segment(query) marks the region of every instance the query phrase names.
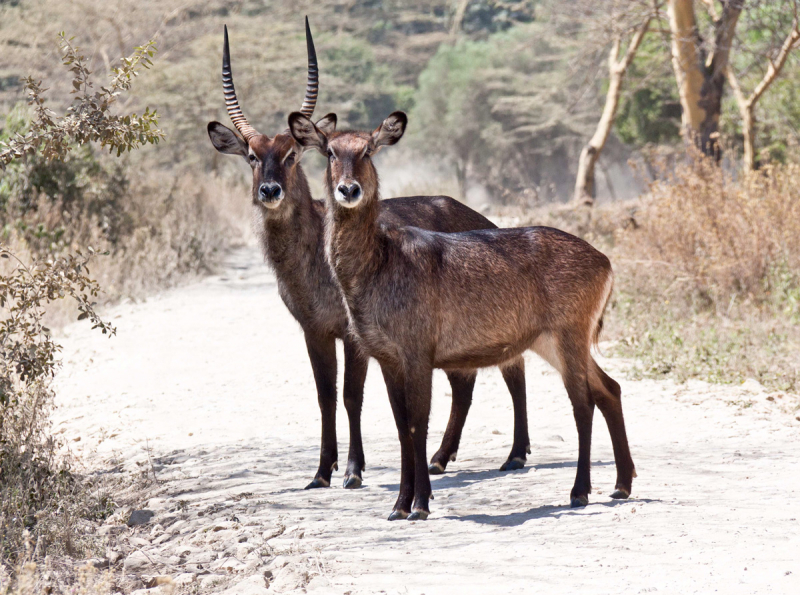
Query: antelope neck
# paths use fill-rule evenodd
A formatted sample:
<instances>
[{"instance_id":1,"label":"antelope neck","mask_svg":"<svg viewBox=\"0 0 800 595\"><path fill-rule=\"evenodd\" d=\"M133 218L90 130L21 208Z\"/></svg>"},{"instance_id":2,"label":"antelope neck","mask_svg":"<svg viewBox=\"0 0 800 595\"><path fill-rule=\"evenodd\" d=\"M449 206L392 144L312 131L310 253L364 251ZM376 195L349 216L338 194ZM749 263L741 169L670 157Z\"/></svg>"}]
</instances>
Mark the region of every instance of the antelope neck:
<instances>
[{"instance_id":1,"label":"antelope neck","mask_svg":"<svg viewBox=\"0 0 800 595\"><path fill-rule=\"evenodd\" d=\"M348 302L358 288L364 286L363 281L376 272L383 257L383 247L380 236L381 232L377 221L379 212L379 197L364 197L364 204L352 209L342 207L337 204L333 195L333 188L329 184L327 193L326 218L326 250L330 264Z\"/></svg>"},{"instance_id":2,"label":"antelope neck","mask_svg":"<svg viewBox=\"0 0 800 595\"><path fill-rule=\"evenodd\" d=\"M294 182L290 186L291 190L283 200L286 204L281 206L278 211L285 210L289 212L270 212L262 213L263 223L263 241L265 256L281 280L297 277L298 271L309 270L315 259L318 244L322 233L323 221L314 210L311 196L306 177L298 165Z\"/></svg>"}]
</instances>

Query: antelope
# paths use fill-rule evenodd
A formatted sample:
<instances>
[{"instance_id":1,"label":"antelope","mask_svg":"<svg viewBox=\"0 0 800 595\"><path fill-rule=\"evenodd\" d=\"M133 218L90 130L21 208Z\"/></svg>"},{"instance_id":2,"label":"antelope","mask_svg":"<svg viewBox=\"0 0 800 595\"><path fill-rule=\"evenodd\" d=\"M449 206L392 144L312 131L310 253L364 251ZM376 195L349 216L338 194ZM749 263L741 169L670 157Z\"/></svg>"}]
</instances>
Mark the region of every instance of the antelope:
<instances>
[{"instance_id":1,"label":"antelope","mask_svg":"<svg viewBox=\"0 0 800 595\"><path fill-rule=\"evenodd\" d=\"M389 227L380 222L379 179L371 157L383 147L399 142L408 123L404 112L393 112L374 132L348 131L338 132L316 126L306 115L296 112L289 116L290 133L304 149L317 149L329 159L324 176L326 192L326 249L329 262L346 304L353 331L362 350L379 362L388 390L401 444L401 489L389 519L425 520L430 512L431 485L425 457L433 368L450 372L518 362L526 349L535 351L561 374L573 409L579 440L577 473L570 500L572 507L587 506L590 489L590 451L593 411L596 404L605 417L611 435L617 471L616 489L611 498L628 498L635 472L625 431L619 385L600 368L590 353L598 339L614 279L609 259L582 239L552 228L483 229L447 234L413 227Z\"/></svg>"},{"instance_id":2,"label":"antelope","mask_svg":"<svg viewBox=\"0 0 800 595\"><path fill-rule=\"evenodd\" d=\"M239 134L217 122L208 123L208 136L218 152L244 157L253 171L252 197L263 255L276 274L281 299L302 328L315 382L321 415L320 467L306 489L330 486L332 472L339 469L336 432L337 380L336 339L344 342L344 375L343 398L349 420L350 444L344 479L344 488L360 488L365 467L360 420L368 360L349 335L347 313L325 257L323 236L324 202L313 199L299 160L302 151L287 130L272 137L258 133L248 122L240 108L233 83L227 27L225 27L222 71L223 89L228 113ZM489 220L448 196L417 196L383 201L377 208L379 224L395 227L409 225L439 231L458 231L495 227ZM452 391L451 414L441 446L431 461L431 473L443 473L449 461L455 460L463 427L470 407L476 376L474 368L447 372ZM514 407L514 441L510 454L500 470L518 469L523 466L530 451L527 422L524 365L521 357L508 362L502 370ZM308 69L306 95L300 112L308 119L314 113L318 92L318 68L312 35L306 18ZM337 122L335 115L329 114L315 124L318 129L333 132Z\"/></svg>"}]
</instances>

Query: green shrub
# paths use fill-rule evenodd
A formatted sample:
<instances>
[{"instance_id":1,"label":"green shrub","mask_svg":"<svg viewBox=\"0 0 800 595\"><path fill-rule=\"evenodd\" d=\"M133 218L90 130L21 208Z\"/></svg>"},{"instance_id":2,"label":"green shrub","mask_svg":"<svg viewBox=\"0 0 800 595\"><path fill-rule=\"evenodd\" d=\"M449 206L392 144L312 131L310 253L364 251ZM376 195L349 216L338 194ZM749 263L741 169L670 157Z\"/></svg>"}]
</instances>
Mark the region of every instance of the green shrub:
<instances>
[{"instance_id":1,"label":"green shrub","mask_svg":"<svg viewBox=\"0 0 800 595\"><path fill-rule=\"evenodd\" d=\"M59 553L76 554L81 550L73 534L70 518L96 514L97 502L73 496L84 491L71 475L67 461L57 454L59 444L49 434L54 395L51 386L58 364L59 345L54 342L50 330L43 323L48 304L70 297L77 305L80 319L87 319L104 334L113 335L115 330L96 315L93 307L100 288L89 276L88 264L93 254L79 254L36 261L27 266L4 247L0 247L0 254L10 272L0 276L0 307L2 314L0 325L0 526L1 560L14 564L24 555L26 539L37 543L42 557L48 549Z\"/></svg>"},{"instance_id":2,"label":"green shrub","mask_svg":"<svg viewBox=\"0 0 800 595\"><path fill-rule=\"evenodd\" d=\"M119 170L106 168L95 157L90 142L112 151L118 155L160 138L155 113L147 110L143 116L112 113L111 108L122 91L128 90L139 65L147 67L153 52L152 43L136 50L131 58L123 58L121 67L114 69L110 85L93 94L83 55L61 34L63 63L74 75L75 99L61 118L45 108L42 84L27 78L34 117L28 121L18 108L7 117L0 145L0 165L4 168L0 194L0 219L3 224L3 240L0 244L0 564L11 570L22 561L48 554L85 555L89 546L77 526L107 513L108 501L91 493L91 482L80 481L70 470L69 461L59 454L59 444L49 433L53 398L52 380L57 370L59 348L44 320L53 305L69 298L77 308L79 321L85 319L105 335L115 333L93 310L101 287L91 278L88 266L96 254L90 246L84 250L76 246L97 221L102 221L104 206L115 207L113 189L126 187L114 180ZM112 245L121 228L117 224L104 238Z\"/></svg>"}]
</instances>

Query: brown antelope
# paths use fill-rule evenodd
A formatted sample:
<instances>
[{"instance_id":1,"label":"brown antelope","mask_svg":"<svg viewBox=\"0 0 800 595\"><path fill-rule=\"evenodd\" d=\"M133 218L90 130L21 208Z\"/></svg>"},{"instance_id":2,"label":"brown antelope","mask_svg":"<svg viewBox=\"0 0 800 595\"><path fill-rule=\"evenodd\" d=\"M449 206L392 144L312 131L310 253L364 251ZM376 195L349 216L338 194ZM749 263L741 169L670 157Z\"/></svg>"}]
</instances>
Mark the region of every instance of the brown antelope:
<instances>
[{"instance_id":1,"label":"brown antelope","mask_svg":"<svg viewBox=\"0 0 800 595\"><path fill-rule=\"evenodd\" d=\"M394 112L373 132L339 132L318 128L305 115L295 112L289 116L290 132L302 147L317 149L328 157L326 173L326 251L361 349L380 363L387 385L400 439L402 456L400 493L389 519L427 519L431 487L426 460L426 444L433 368L441 368L449 372L515 362L530 348L560 372L572 404L579 437L577 475L571 494L571 506L587 506L590 483L590 448L593 412L596 404L605 417L611 434L617 470L615 498L628 498L635 473L624 426L619 385L599 368L589 352L602 327L602 318L612 289L613 277L609 260L585 241L553 228L486 229L446 234L412 227L389 227L380 223L378 176L371 157L382 147L394 144L403 136L408 119L403 112Z\"/></svg>"},{"instance_id":2,"label":"brown antelope","mask_svg":"<svg viewBox=\"0 0 800 595\"><path fill-rule=\"evenodd\" d=\"M302 151L287 130L272 137L260 134L245 119L236 96L231 70L228 37L225 27L223 55L223 87L228 114L241 136L216 121L208 124L208 135L218 152L242 156L251 166L253 173L252 197L265 258L274 270L282 299L303 330L316 385L322 422L320 464L314 479L306 488L329 487L333 470L338 468L336 429L336 386L337 368L335 340L343 339L345 363L343 398L350 425L350 446L344 480L345 489L361 486L364 463L360 419L368 361L349 336L347 314L324 254L324 202L312 198L305 175L299 163ZM391 226L411 225L438 231L458 231L495 227L489 220L448 196L432 196L386 200L378 206L380 224ZM448 462L454 460L471 401L476 374L474 369L448 371L453 397L450 417L441 447L431 460L432 472L443 472ZM511 452L500 470L523 467L529 448L523 359L510 360L503 372L514 406L514 440ZM318 91L318 67L307 18L308 83L301 113L310 118L314 110ZM317 128L331 132L336 128L336 116L328 115L317 123Z\"/></svg>"}]
</instances>

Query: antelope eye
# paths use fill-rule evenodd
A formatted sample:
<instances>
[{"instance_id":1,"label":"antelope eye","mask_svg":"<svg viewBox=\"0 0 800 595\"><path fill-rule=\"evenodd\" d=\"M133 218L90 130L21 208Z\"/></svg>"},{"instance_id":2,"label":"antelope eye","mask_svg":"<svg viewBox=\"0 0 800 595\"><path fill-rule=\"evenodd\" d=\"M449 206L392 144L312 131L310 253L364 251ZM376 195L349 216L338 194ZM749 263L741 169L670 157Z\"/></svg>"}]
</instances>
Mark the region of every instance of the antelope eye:
<instances>
[{"instance_id":1,"label":"antelope eye","mask_svg":"<svg viewBox=\"0 0 800 595\"><path fill-rule=\"evenodd\" d=\"M257 160L255 155L251 153L250 155L249 153L249 159L250 163L255 163L256 161Z\"/></svg>"},{"instance_id":2,"label":"antelope eye","mask_svg":"<svg viewBox=\"0 0 800 595\"><path fill-rule=\"evenodd\" d=\"M288 167L294 163L296 154L293 152L286 156L285 163Z\"/></svg>"},{"instance_id":3,"label":"antelope eye","mask_svg":"<svg viewBox=\"0 0 800 595\"><path fill-rule=\"evenodd\" d=\"M335 158L335 156L332 150L330 149L327 150L327 155L329 159L334 160Z\"/></svg>"},{"instance_id":4,"label":"antelope eye","mask_svg":"<svg viewBox=\"0 0 800 595\"><path fill-rule=\"evenodd\" d=\"M364 157L371 157L373 150L372 149L368 147L365 151L364 153Z\"/></svg>"}]
</instances>

